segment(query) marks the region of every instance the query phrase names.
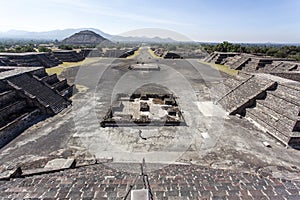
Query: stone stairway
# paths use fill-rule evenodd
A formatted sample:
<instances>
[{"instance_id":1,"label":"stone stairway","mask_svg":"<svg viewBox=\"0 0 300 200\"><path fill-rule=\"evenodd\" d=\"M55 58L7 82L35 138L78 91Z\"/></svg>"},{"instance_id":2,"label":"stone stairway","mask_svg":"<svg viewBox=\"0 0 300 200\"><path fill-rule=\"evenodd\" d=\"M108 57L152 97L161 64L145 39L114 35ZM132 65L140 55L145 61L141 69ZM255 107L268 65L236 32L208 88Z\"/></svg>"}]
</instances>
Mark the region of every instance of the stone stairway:
<instances>
[{"instance_id":1,"label":"stone stairway","mask_svg":"<svg viewBox=\"0 0 300 200\"><path fill-rule=\"evenodd\" d=\"M300 94L300 84L296 82L270 75L260 74L253 75L245 73L239 73L238 77L227 79L215 87L216 96L219 94L217 103L221 105L230 115L239 114L254 122L257 125L265 131L286 145L295 146L300 147L300 104L299 100Z\"/></svg>"},{"instance_id":2,"label":"stone stairway","mask_svg":"<svg viewBox=\"0 0 300 200\"><path fill-rule=\"evenodd\" d=\"M258 58L252 57L244 67L243 69L249 72L255 72L255 71L263 69L267 64L272 64L273 60L272 59L268 59Z\"/></svg>"},{"instance_id":3,"label":"stone stairway","mask_svg":"<svg viewBox=\"0 0 300 200\"><path fill-rule=\"evenodd\" d=\"M251 108L251 107L246 109L246 117L248 117L255 121L259 124L266 129L266 131L282 142L287 145L300 145L300 116L299 118L300 110L300 105L299 100L300 92L300 88L288 85L289 84L278 83L276 90L266 92L266 97L261 99L256 99L256 106Z\"/></svg>"},{"instance_id":4,"label":"stone stairway","mask_svg":"<svg viewBox=\"0 0 300 200\"><path fill-rule=\"evenodd\" d=\"M36 76L34 77L42 81L52 89L56 90L59 94L66 98L68 98L72 96L73 92L74 85L70 85L68 84L66 79L60 80L58 78L56 74L52 74L54 75L47 75L43 77L40 79Z\"/></svg>"},{"instance_id":5,"label":"stone stairway","mask_svg":"<svg viewBox=\"0 0 300 200\"><path fill-rule=\"evenodd\" d=\"M224 63L226 64L225 65L229 66L233 69L237 70L241 70L250 60L251 58L249 56L245 55L241 55L243 54L232 57L226 58L230 60L229 61Z\"/></svg>"},{"instance_id":6,"label":"stone stairway","mask_svg":"<svg viewBox=\"0 0 300 200\"><path fill-rule=\"evenodd\" d=\"M287 71L292 71L299 70L299 68L300 64L296 63L288 62L280 62L280 64L279 64L272 69L272 71L280 72Z\"/></svg>"},{"instance_id":7,"label":"stone stairway","mask_svg":"<svg viewBox=\"0 0 300 200\"><path fill-rule=\"evenodd\" d=\"M217 64L224 64L228 58L233 57L239 55L240 55L240 53L228 52L214 52L212 53L206 57L203 61L208 62L214 63Z\"/></svg>"},{"instance_id":8,"label":"stone stairway","mask_svg":"<svg viewBox=\"0 0 300 200\"><path fill-rule=\"evenodd\" d=\"M20 133L40 118L42 114L40 110L37 106L32 105L24 98L17 94L17 91L7 85L7 83L1 81L0 87L1 85L0 92L0 148L5 145L13 139Z\"/></svg>"},{"instance_id":9,"label":"stone stairway","mask_svg":"<svg viewBox=\"0 0 300 200\"><path fill-rule=\"evenodd\" d=\"M250 77L246 79L241 81L236 81L238 80L232 81L235 79L228 79L230 80L224 82L225 88L227 88L227 90L225 94L215 103L217 103L221 104L228 112L228 113L232 115L235 114L245 115L246 109L245 111L246 108L251 106L255 103L255 99L256 99L264 95L266 91L272 89L276 86L276 82L264 79L259 78L254 76L250 76Z\"/></svg>"},{"instance_id":10,"label":"stone stairway","mask_svg":"<svg viewBox=\"0 0 300 200\"><path fill-rule=\"evenodd\" d=\"M71 50L60 50L58 51L53 51L54 56L58 58L60 61L65 62L78 62L84 60L84 58L82 54L75 52L77 51Z\"/></svg>"},{"instance_id":11,"label":"stone stairway","mask_svg":"<svg viewBox=\"0 0 300 200\"><path fill-rule=\"evenodd\" d=\"M56 66L62 63L62 62L51 53L47 53L43 54L39 54L38 53L37 58L44 67L47 68Z\"/></svg>"},{"instance_id":12,"label":"stone stairway","mask_svg":"<svg viewBox=\"0 0 300 200\"><path fill-rule=\"evenodd\" d=\"M54 114L58 113L68 106L69 105L69 101L57 93L42 82L38 80L31 75L27 74L23 74L21 75L16 77L12 77L8 79L8 82L14 87L19 90L21 90L25 92L25 94L29 94L29 96L36 98L45 108L45 110L49 110L48 107L52 113L48 113L50 114Z\"/></svg>"},{"instance_id":13,"label":"stone stairway","mask_svg":"<svg viewBox=\"0 0 300 200\"><path fill-rule=\"evenodd\" d=\"M38 67L42 66L46 68L56 66L62 63L62 62L57 59L52 53L36 52L29 52L27 53L0 53L0 64L3 66L11 66L30 67Z\"/></svg>"}]
</instances>

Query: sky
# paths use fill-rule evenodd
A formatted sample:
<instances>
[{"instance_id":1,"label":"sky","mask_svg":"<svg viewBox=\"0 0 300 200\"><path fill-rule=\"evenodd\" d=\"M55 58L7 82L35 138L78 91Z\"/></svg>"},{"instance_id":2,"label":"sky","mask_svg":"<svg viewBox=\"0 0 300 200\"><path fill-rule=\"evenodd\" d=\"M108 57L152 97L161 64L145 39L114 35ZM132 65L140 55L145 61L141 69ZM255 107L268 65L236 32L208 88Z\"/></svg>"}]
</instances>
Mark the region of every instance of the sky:
<instances>
[{"instance_id":1,"label":"sky","mask_svg":"<svg viewBox=\"0 0 300 200\"><path fill-rule=\"evenodd\" d=\"M131 31L150 28L166 29L180 34L194 41L213 42L220 42L224 41L235 42L266 42L289 43L300 43L300 0L151 0L66 0L0 0L1 9L0 16L0 31L4 32L12 29L32 31L45 31L70 28L97 28L106 33L116 35Z\"/></svg>"}]
</instances>

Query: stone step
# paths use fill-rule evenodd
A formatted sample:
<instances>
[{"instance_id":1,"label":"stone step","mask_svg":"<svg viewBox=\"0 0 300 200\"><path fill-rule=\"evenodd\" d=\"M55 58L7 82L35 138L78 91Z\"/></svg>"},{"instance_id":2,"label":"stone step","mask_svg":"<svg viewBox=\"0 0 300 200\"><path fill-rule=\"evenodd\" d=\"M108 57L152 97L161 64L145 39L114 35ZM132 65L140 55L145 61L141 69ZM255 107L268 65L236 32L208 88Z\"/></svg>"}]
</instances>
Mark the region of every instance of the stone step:
<instances>
[{"instance_id":1,"label":"stone step","mask_svg":"<svg viewBox=\"0 0 300 200\"><path fill-rule=\"evenodd\" d=\"M274 127L273 128L287 136L289 136L293 130L295 123L295 121L290 121L290 123L288 125L284 120L284 118L281 118L281 117L270 110L262 109L262 106L258 106L256 107L251 109L247 109L247 112L251 112L254 116L255 115L270 126Z\"/></svg>"},{"instance_id":2,"label":"stone step","mask_svg":"<svg viewBox=\"0 0 300 200\"><path fill-rule=\"evenodd\" d=\"M52 85L60 81L58 80L60 79L58 79L56 74L51 74L53 75L49 75L42 78L42 81L48 83L46 84Z\"/></svg>"},{"instance_id":3,"label":"stone step","mask_svg":"<svg viewBox=\"0 0 300 200\"><path fill-rule=\"evenodd\" d=\"M25 108L26 106L27 105L25 100L20 100L18 101L14 101L10 103L10 104L6 106L1 109L0 110L0 119L5 120L14 114L17 113Z\"/></svg>"},{"instance_id":4,"label":"stone step","mask_svg":"<svg viewBox=\"0 0 300 200\"><path fill-rule=\"evenodd\" d=\"M282 99L286 99L285 100L298 106L300 106L300 100L299 102L300 92L300 88L298 88L298 89L291 86L286 85L282 84L278 84L277 89L274 91L269 91L269 93L271 93L276 96Z\"/></svg>"},{"instance_id":5,"label":"stone step","mask_svg":"<svg viewBox=\"0 0 300 200\"><path fill-rule=\"evenodd\" d=\"M298 119L299 111L299 107L292 103L276 96L277 95L274 95L268 91L265 99L261 99L257 100L257 102L274 111L278 113L281 113L281 115L285 116L285 117L295 121Z\"/></svg>"},{"instance_id":6,"label":"stone step","mask_svg":"<svg viewBox=\"0 0 300 200\"><path fill-rule=\"evenodd\" d=\"M68 86L68 87L61 91L60 90L60 94L64 97L69 98L73 95L73 91L74 87L72 84L72 86Z\"/></svg>"},{"instance_id":7,"label":"stone step","mask_svg":"<svg viewBox=\"0 0 300 200\"><path fill-rule=\"evenodd\" d=\"M254 110L253 112L254 109L247 109L247 112L246 117L249 118L250 118L258 124L271 135L280 141L287 145L288 145L290 139L289 135L286 135L277 130L273 127L271 126L262 119L257 116L257 114Z\"/></svg>"},{"instance_id":8,"label":"stone step","mask_svg":"<svg viewBox=\"0 0 300 200\"><path fill-rule=\"evenodd\" d=\"M41 120L41 114L40 110L36 108L37 109L32 108L31 110L24 110L24 112L19 113L19 115L14 118L10 119L10 121L6 124L4 126L0 126L0 149L15 138L27 128L31 126L33 124Z\"/></svg>"},{"instance_id":9,"label":"stone step","mask_svg":"<svg viewBox=\"0 0 300 200\"><path fill-rule=\"evenodd\" d=\"M289 118L286 117L280 113L277 112L265 106L257 101L256 104L256 108L269 115L276 121L280 121L280 125L282 123L284 123L283 127L286 127L287 129L292 131L294 127L297 120L293 120Z\"/></svg>"},{"instance_id":10,"label":"stone step","mask_svg":"<svg viewBox=\"0 0 300 200\"><path fill-rule=\"evenodd\" d=\"M54 113L58 113L68 106L69 102L68 104L67 100L50 88L43 84L43 83L27 74L22 74L21 76L8 78L10 83L11 81L13 85L15 85L28 93L33 96L34 96L39 99L39 101L46 107L44 108L50 107Z\"/></svg>"},{"instance_id":11,"label":"stone step","mask_svg":"<svg viewBox=\"0 0 300 200\"><path fill-rule=\"evenodd\" d=\"M70 86L67 84L67 80L65 78L64 80L56 82L56 83L52 85L57 91L61 91L67 88L68 87Z\"/></svg>"},{"instance_id":12,"label":"stone step","mask_svg":"<svg viewBox=\"0 0 300 200\"><path fill-rule=\"evenodd\" d=\"M243 113L246 107L250 107L251 106L255 103L255 99L259 98L269 89L275 87L276 83L274 81L266 80L261 79L256 77L251 77L232 90L220 99L219 102L229 113L230 114L245 114Z\"/></svg>"},{"instance_id":13,"label":"stone step","mask_svg":"<svg viewBox=\"0 0 300 200\"><path fill-rule=\"evenodd\" d=\"M8 90L6 91L5 91L1 93L0 94L0 109L6 106L11 102L15 101L16 99L16 92L13 90Z\"/></svg>"}]
</instances>

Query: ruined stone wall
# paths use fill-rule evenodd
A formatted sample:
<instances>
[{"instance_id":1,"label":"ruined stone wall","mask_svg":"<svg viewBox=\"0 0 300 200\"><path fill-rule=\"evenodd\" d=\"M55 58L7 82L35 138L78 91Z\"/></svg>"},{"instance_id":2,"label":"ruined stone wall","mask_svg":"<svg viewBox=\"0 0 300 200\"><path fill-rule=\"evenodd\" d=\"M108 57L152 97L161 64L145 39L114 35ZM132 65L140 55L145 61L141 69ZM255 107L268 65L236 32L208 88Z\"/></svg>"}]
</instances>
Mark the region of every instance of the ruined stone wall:
<instances>
[{"instance_id":1,"label":"ruined stone wall","mask_svg":"<svg viewBox=\"0 0 300 200\"><path fill-rule=\"evenodd\" d=\"M277 72L273 73L270 73L273 75L288 79L300 82L300 72Z\"/></svg>"},{"instance_id":2,"label":"ruined stone wall","mask_svg":"<svg viewBox=\"0 0 300 200\"><path fill-rule=\"evenodd\" d=\"M23 116L18 120L13 121L12 123L8 124L0 129L0 148L1 148L7 144L12 140L15 138L23 131L27 128L41 119L42 119L38 110L36 110L24 116Z\"/></svg>"}]
</instances>

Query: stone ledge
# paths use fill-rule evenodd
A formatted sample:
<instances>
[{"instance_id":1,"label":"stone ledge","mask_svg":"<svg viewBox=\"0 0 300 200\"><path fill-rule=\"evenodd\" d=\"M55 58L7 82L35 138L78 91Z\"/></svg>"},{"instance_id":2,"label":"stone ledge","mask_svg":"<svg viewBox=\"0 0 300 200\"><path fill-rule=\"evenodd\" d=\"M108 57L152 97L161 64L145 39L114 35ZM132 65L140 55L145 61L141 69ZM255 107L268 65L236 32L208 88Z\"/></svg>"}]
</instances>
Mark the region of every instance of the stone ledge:
<instances>
[{"instance_id":1,"label":"stone ledge","mask_svg":"<svg viewBox=\"0 0 300 200\"><path fill-rule=\"evenodd\" d=\"M20 178L22 174L22 171L20 167L16 167L18 168L9 169L5 171L0 173L0 180L9 180L11 178Z\"/></svg>"}]
</instances>

